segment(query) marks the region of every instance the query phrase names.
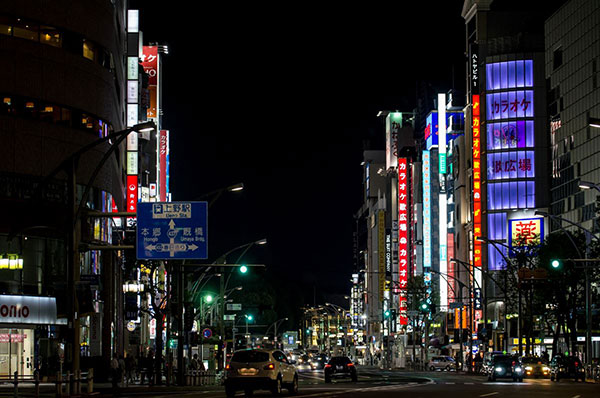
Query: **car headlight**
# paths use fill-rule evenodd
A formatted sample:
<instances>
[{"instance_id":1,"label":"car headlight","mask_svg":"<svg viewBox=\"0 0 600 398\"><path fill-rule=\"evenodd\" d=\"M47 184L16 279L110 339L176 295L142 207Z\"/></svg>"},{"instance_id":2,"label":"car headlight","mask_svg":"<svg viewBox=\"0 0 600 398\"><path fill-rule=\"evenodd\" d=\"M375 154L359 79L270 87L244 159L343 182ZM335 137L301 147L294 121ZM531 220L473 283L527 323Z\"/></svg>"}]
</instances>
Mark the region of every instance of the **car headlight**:
<instances>
[{"instance_id":1,"label":"car headlight","mask_svg":"<svg viewBox=\"0 0 600 398\"><path fill-rule=\"evenodd\" d=\"M520 373L524 370L520 367L515 367L515 371L518 373Z\"/></svg>"},{"instance_id":2,"label":"car headlight","mask_svg":"<svg viewBox=\"0 0 600 398\"><path fill-rule=\"evenodd\" d=\"M542 369L544 372L548 372L550 370L549 367L544 366Z\"/></svg>"},{"instance_id":3,"label":"car headlight","mask_svg":"<svg viewBox=\"0 0 600 398\"><path fill-rule=\"evenodd\" d=\"M495 371L500 372L504 371L503 370L503 368L501 367L497 367L496 366Z\"/></svg>"},{"instance_id":4,"label":"car headlight","mask_svg":"<svg viewBox=\"0 0 600 398\"><path fill-rule=\"evenodd\" d=\"M533 369L531 366L527 366L526 365L525 370L530 371L534 370Z\"/></svg>"}]
</instances>

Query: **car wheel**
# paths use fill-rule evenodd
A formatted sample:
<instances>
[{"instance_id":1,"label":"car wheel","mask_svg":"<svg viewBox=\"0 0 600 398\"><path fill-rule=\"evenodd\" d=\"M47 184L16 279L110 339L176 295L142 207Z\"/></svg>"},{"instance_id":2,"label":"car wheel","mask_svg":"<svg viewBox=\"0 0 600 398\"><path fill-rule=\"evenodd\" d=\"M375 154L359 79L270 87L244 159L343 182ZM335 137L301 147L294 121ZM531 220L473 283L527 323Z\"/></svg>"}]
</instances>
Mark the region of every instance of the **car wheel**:
<instances>
[{"instance_id":1,"label":"car wheel","mask_svg":"<svg viewBox=\"0 0 600 398\"><path fill-rule=\"evenodd\" d=\"M523 377L519 378L519 382L523 382L523 378L521 378Z\"/></svg>"},{"instance_id":2,"label":"car wheel","mask_svg":"<svg viewBox=\"0 0 600 398\"><path fill-rule=\"evenodd\" d=\"M292 395L296 395L298 392L298 377L295 375L292 383L289 385L288 390L289 394Z\"/></svg>"},{"instance_id":3,"label":"car wheel","mask_svg":"<svg viewBox=\"0 0 600 398\"><path fill-rule=\"evenodd\" d=\"M431 371L435 371L435 367L434 366L430 366L429 370Z\"/></svg>"},{"instance_id":4,"label":"car wheel","mask_svg":"<svg viewBox=\"0 0 600 398\"><path fill-rule=\"evenodd\" d=\"M495 375L492 375L491 377L491 381L494 382L496 381L496 379Z\"/></svg>"},{"instance_id":5,"label":"car wheel","mask_svg":"<svg viewBox=\"0 0 600 398\"><path fill-rule=\"evenodd\" d=\"M331 383L331 377L329 376L325 376L324 380L326 384L327 383Z\"/></svg>"},{"instance_id":6,"label":"car wheel","mask_svg":"<svg viewBox=\"0 0 600 398\"><path fill-rule=\"evenodd\" d=\"M234 397L236 393L236 390L233 388L229 386L226 386L225 389L226 397L231 398L229 397Z\"/></svg>"},{"instance_id":7,"label":"car wheel","mask_svg":"<svg viewBox=\"0 0 600 398\"><path fill-rule=\"evenodd\" d=\"M351 379L353 382L357 382L357 374L353 374L351 377Z\"/></svg>"},{"instance_id":8,"label":"car wheel","mask_svg":"<svg viewBox=\"0 0 600 398\"><path fill-rule=\"evenodd\" d=\"M451 371L452 367L449 365L447 365L445 369L447 371Z\"/></svg>"},{"instance_id":9,"label":"car wheel","mask_svg":"<svg viewBox=\"0 0 600 398\"><path fill-rule=\"evenodd\" d=\"M555 379L554 375L552 375L551 374L550 379L552 382L556 380Z\"/></svg>"},{"instance_id":10,"label":"car wheel","mask_svg":"<svg viewBox=\"0 0 600 398\"><path fill-rule=\"evenodd\" d=\"M281 395L282 391L282 383L280 375L275 382L273 387L271 391L272 393L272 395L277 396Z\"/></svg>"}]
</instances>

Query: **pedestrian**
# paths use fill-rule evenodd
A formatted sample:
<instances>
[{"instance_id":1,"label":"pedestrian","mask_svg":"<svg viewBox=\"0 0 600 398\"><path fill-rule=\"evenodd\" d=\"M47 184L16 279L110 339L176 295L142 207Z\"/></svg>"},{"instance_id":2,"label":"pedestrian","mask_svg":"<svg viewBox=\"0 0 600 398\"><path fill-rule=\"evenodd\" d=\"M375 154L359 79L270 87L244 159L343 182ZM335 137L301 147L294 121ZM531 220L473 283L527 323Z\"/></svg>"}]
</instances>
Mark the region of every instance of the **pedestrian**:
<instances>
[{"instance_id":1,"label":"pedestrian","mask_svg":"<svg viewBox=\"0 0 600 398\"><path fill-rule=\"evenodd\" d=\"M135 360L134 355L130 354L126 357L125 362L125 369L126 373L125 375L126 381L126 385L135 381L134 373L135 371Z\"/></svg>"},{"instance_id":2,"label":"pedestrian","mask_svg":"<svg viewBox=\"0 0 600 398\"><path fill-rule=\"evenodd\" d=\"M126 370L126 366L125 362L124 357L123 355L120 355L118 360L119 368L119 380L122 384L124 382L125 378Z\"/></svg>"},{"instance_id":3,"label":"pedestrian","mask_svg":"<svg viewBox=\"0 0 600 398\"><path fill-rule=\"evenodd\" d=\"M147 362L146 365L149 383L150 387L154 385L154 354L151 350L147 358Z\"/></svg>"},{"instance_id":4,"label":"pedestrian","mask_svg":"<svg viewBox=\"0 0 600 398\"><path fill-rule=\"evenodd\" d=\"M118 395L119 372L119 366L118 355L115 353L110 363L111 377L113 393L114 395Z\"/></svg>"}]
</instances>

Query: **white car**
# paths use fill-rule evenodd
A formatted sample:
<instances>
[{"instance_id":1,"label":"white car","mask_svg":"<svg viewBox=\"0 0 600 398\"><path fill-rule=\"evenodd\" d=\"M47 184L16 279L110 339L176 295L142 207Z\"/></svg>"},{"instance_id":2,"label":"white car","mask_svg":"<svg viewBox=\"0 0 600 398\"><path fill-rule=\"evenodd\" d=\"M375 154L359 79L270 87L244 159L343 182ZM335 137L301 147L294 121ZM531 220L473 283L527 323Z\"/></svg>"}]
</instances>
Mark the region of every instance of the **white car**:
<instances>
[{"instance_id":1,"label":"white car","mask_svg":"<svg viewBox=\"0 0 600 398\"><path fill-rule=\"evenodd\" d=\"M298 393L298 374L295 366L290 363L286 355L281 350L266 350L252 349L250 350L243 350L235 352L226 368L225 389L227 397L235 397L236 391L243 390L248 397L256 390L270 390L273 395L281 395L282 388L286 388L292 395Z\"/></svg>"},{"instance_id":2,"label":"white car","mask_svg":"<svg viewBox=\"0 0 600 398\"><path fill-rule=\"evenodd\" d=\"M456 369L456 365L455 361L452 357L448 356L435 356L431 358L428 364L428 369L431 371L440 370L444 370L448 371Z\"/></svg>"}]
</instances>

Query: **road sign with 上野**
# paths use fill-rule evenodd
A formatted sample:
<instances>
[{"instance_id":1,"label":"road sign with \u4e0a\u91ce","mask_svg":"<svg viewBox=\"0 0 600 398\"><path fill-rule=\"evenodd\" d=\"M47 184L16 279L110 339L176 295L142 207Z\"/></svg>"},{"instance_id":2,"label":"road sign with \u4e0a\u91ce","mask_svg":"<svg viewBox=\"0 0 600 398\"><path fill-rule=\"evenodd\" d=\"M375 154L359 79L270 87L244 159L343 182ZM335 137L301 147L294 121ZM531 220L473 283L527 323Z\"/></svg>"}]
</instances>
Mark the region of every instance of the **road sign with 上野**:
<instances>
[{"instance_id":1,"label":"road sign with \u4e0a\u91ce","mask_svg":"<svg viewBox=\"0 0 600 398\"><path fill-rule=\"evenodd\" d=\"M138 203L137 210L137 259L207 259L207 220L208 216L207 212L208 206L207 202L161 202L157 203Z\"/></svg>"}]
</instances>

